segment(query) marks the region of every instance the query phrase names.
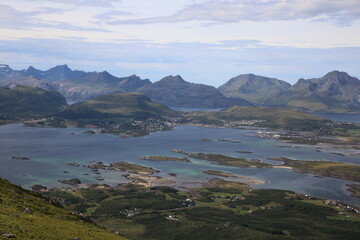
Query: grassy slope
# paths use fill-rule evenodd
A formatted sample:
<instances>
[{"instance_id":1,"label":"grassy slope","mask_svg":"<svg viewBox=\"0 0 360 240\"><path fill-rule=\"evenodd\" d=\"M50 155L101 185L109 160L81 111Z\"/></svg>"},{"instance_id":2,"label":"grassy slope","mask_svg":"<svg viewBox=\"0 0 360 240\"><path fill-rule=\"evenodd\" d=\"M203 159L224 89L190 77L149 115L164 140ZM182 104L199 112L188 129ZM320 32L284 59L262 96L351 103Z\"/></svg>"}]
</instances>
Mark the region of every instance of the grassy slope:
<instances>
[{"instance_id":1,"label":"grassy slope","mask_svg":"<svg viewBox=\"0 0 360 240\"><path fill-rule=\"evenodd\" d=\"M96 226L92 223L86 222L75 215L68 211L54 206L48 203L38 196L17 186L12 184L6 180L0 179L0 236L6 233L10 233L15 235L17 239L36 239L53 240L72 239L79 238L83 240L90 239L102 239L106 240L117 239L126 239L115 234L111 233ZM28 213L23 212L27 207L32 211Z\"/></svg>"},{"instance_id":2,"label":"grassy slope","mask_svg":"<svg viewBox=\"0 0 360 240\"><path fill-rule=\"evenodd\" d=\"M90 100L85 101L71 105L68 109L61 113L60 112L60 116L71 118L96 118L119 117L123 117L128 118L132 117L141 118L164 115L175 115L175 111L174 111L163 105L152 102L149 98L142 94L138 93L115 93L113 94L103 95Z\"/></svg>"},{"instance_id":3,"label":"grassy slope","mask_svg":"<svg viewBox=\"0 0 360 240\"><path fill-rule=\"evenodd\" d=\"M55 113L59 111L67 105L66 100L57 92L53 91L49 91L38 88L21 86L18 86L12 89L0 87L0 114L21 115L34 115L51 114Z\"/></svg>"},{"instance_id":4,"label":"grassy slope","mask_svg":"<svg viewBox=\"0 0 360 240\"><path fill-rule=\"evenodd\" d=\"M299 111L291 109L281 108L264 108L244 106L234 106L225 110L217 112L195 112L196 116L200 116L205 117L211 120L222 121L228 121L251 120L266 120L266 122L258 124L259 126L268 127L287 129L292 130L305 130L318 129L325 126L323 125L331 121L322 119L313 115L309 114Z\"/></svg>"}]
</instances>

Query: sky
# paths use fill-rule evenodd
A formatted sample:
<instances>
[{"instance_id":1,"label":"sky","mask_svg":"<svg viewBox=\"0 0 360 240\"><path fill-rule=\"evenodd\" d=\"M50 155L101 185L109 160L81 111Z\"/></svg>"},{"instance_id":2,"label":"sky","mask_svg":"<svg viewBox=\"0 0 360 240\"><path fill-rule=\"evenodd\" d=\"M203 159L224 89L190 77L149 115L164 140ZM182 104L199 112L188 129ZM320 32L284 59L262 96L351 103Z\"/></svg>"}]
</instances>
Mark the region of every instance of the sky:
<instances>
[{"instance_id":1,"label":"sky","mask_svg":"<svg viewBox=\"0 0 360 240\"><path fill-rule=\"evenodd\" d=\"M320 77L333 70L344 71L360 79L360 0L171 0L0 0L0 63L7 64L12 68L18 70L32 66L42 70L46 70L56 65L66 64L72 69L88 71L107 71L116 76L122 77L135 74L155 82L168 75L180 75L187 81L217 86L238 75L250 73L281 79L293 84L300 78L309 78Z\"/></svg>"}]
</instances>

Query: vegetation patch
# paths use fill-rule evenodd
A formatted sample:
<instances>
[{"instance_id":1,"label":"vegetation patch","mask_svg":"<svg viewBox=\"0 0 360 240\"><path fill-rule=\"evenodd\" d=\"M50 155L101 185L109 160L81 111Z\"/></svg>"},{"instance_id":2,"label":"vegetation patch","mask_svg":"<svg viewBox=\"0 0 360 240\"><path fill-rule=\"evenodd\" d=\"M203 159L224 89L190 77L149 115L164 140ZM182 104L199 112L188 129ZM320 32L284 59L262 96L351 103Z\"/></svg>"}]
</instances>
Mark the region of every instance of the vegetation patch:
<instances>
[{"instance_id":1,"label":"vegetation patch","mask_svg":"<svg viewBox=\"0 0 360 240\"><path fill-rule=\"evenodd\" d=\"M342 179L354 181L360 181L360 166L355 164L351 164L338 162L326 161L313 161L295 160L283 157L276 158L270 158L270 160L279 161L284 162L283 166L290 167L297 171L307 173L317 174L322 176Z\"/></svg>"},{"instance_id":2,"label":"vegetation patch","mask_svg":"<svg viewBox=\"0 0 360 240\"><path fill-rule=\"evenodd\" d=\"M142 157L140 158L145 160L160 161L169 161L182 162L186 162L190 163L192 161L187 158L168 157L166 156L144 156L146 157Z\"/></svg>"}]
</instances>

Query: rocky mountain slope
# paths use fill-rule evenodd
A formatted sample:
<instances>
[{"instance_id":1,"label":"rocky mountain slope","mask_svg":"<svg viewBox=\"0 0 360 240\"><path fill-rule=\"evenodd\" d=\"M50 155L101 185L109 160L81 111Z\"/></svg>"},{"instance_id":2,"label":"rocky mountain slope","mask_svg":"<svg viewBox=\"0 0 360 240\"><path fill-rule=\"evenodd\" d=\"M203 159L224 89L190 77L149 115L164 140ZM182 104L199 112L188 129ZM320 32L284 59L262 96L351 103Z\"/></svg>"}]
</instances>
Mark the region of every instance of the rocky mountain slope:
<instances>
[{"instance_id":1,"label":"rocky mountain slope","mask_svg":"<svg viewBox=\"0 0 360 240\"><path fill-rule=\"evenodd\" d=\"M240 105L244 106L253 105L243 99L231 99L227 98L222 94L215 88L207 85L190 83L184 80L181 76L177 75L178 76L168 76L155 83L138 88L137 91L141 92L150 97L153 101L164 104L169 106L188 107L212 107L216 108L227 107L234 105Z\"/></svg>"},{"instance_id":2,"label":"rocky mountain slope","mask_svg":"<svg viewBox=\"0 0 360 240\"><path fill-rule=\"evenodd\" d=\"M242 98L254 104L263 104L267 99L273 95L288 89L292 86L289 83L275 78L270 78L256 75L252 74L244 74L236 77L232 78L224 84L219 87L218 90L227 97L232 98Z\"/></svg>"},{"instance_id":3,"label":"rocky mountain slope","mask_svg":"<svg viewBox=\"0 0 360 240\"><path fill-rule=\"evenodd\" d=\"M141 92L150 97L153 101L172 106L195 107L228 107L234 105L252 105L243 99L230 99L225 97L217 90L213 87L201 84L193 84L185 81L179 76L169 76L153 84L147 79L141 79L135 75L120 78L114 76L107 72L93 72L73 71L66 65L57 66L46 71L42 71L31 67L25 70L16 71L12 69L7 65L0 65L0 86L9 86L22 85L38 87L48 90L54 90L58 91L70 102L76 102L90 99L97 96L111 93L122 92Z\"/></svg>"},{"instance_id":4,"label":"rocky mountain slope","mask_svg":"<svg viewBox=\"0 0 360 240\"><path fill-rule=\"evenodd\" d=\"M46 71L42 71L31 67L25 70L13 70L7 65L0 65L0 86L7 86L22 85L38 87L48 90L55 90L60 92L68 101L73 102L90 99L96 96L117 92L131 92L140 87L152 83L147 79L144 80L135 75L132 75L128 77L118 78L105 71L103 72L87 72L75 70L71 70L67 65L62 65L54 67Z\"/></svg>"},{"instance_id":5,"label":"rocky mountain slope","mask_svg":"<svg viewBox=\"0 0 360 240\"><path fill-rule=\"evenodd\" d=\"M142 79L135 75L119 78L107 72L88 72L72 70L66 65L56 66L46 71L42 71L31 67L25 70L14 70L3 64L0 68L0 85L12 88L17 85L37 87L47 90L59 91L69 102L77 102L90 99L105 94L131 92L140 92L146 95L155 102L171 106L190 107L225 108L235 105L242 106L248 106L253 104L261 106L286 107L293 107L308 111L329 112L360 112L360 80L343 72L333 71L320 78L306 79L301 79L293 86L286 82L281 80L249 74L240 75L231 79L217 89L211 86L187 82L178 75L165 77L159 81L152 83L147 79Z\"/></svg>"},{"instance_id":6,"label":"rocky mountain slope","mask_svg":"<svg viewBox=\"0 0 360 240\"><path fill-rule=\"evenodd\" d=\"M301 79L290 88L275 95L265 103L268 105L273 106L286 106L299 108L311 111L328 112L360 112L360 80L350 76L345 72L333 71L320 78L308 79L309 80Z\"/></svg>"}]
</instances>

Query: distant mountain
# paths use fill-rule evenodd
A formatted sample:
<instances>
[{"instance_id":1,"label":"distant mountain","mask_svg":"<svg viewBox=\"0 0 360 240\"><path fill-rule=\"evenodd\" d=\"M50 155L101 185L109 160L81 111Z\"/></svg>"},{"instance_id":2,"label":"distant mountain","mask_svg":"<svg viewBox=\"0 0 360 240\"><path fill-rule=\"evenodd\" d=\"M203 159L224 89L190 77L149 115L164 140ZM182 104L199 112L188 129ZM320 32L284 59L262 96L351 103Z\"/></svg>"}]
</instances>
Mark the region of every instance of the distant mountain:
<instances>
[{"instance_id":1,"label":"distant mountain","mask_svg":"<svg viewBox=\"0 0 360 240\"><path fill-rule=\"evenodd\" d=\"M44 72L43 71L42 78L46 79L50 81L56 81L64 79L77 79L84 75L85 73L86 72L74 70L76 71L74 71L70 69L67 65L61 65L54 67Z\"/></svg>"},{"instance_id":2,"label":"distant mountain","mask_svg":"<svg viewBox=\"0 0 360 240\"><path fill-rule=\"evenodd\" d=\"M54 91L48 91L43 89L30 87L26 86L15 86L14 88L0 87L0 115L39 115L52 114L58 112L68 105L67 104L65 98L58 93Z\"/></svg>"},{"instance_id":3,"label":"distant mountain","mask_svg":"<svg viewBox=\"0 0 360 240\"><path fill-rule=\"evenodd\" d=\"M309 80L299 79L297 83L290 88L273 96L273 97L266 102L267 105L274 106L285 106L294 107L311 111L326 112L349 112L353 111L358 112L360 111L360 80L350 76L345 72L333 71L320 78L308 79Z\"/></svg>"},{"instance_id":4,"label":"distant mountain","mask_svg":"<svg viewBox=\"0 0 360 240\"><path fill-rule=\"evenodd\" d=\"M56 82L58 87L58 91L68 100L77 102L83 100L91 99L94 97L106 94L120 92L133 92L138 88L152 83L147 79L144 80L135 75L132 75L128 77L118 78L105 71L100 73L96 72L91 72L83 74L80 78L74 79L67 79L61 80Z\"/></svg>"},{"instance_id":5,"label":"distant mountain","mask_svg":"<svg viewBox=\"0 0 360 240\"><path fill-rule=\"evenodd\" d=\"M24 70L15 70L11 69L8 65L4 64L3 64L1 65L0 66L0 80L17 80L22 78L31 76L38 79L45 79L49 81L56 81L64 79L76 79L82 76L86 72L74 70L76 71L74 71L70 69L67 65L60 65L52 68L46 71L42 71L37 69L32 66L28 67L28 69Z\"/></svg>"},{"instance_id":6,"label":"distant mountain","mask_svg":"<svg viewBox=\"0 0 360 240\"><path fill-rule=\"evenodd\" d=\"M130 92L140 92L150 97L153 101L171 106L194 107L227 107L235 105L252 105L244 99L238 98L227 98L214 87L201 84L195 84L184 81L180 76L168 76L153 84L147 79L141 79L135 75L120 78L114 76L107 72L93 72L73 71L66 65L62 65L54 67L46 71L39 70L31 66L27 69L18 71L12 69L7 65L0 65L0 86L9 86L22 85L38 87L48 90L54 90L58 91L70 102L76 102L91 99L97 96L113 93Z\"/></svg>"},{"instance_id":7,"label":"distant mountain","mask_svg":"<svg viewBox=\"0 0 360 240\"><path fill-rule=\"evenodd\" d=\"M46 71L39 70L31 66L27 69L18 71L12 69L7 65L0 65L0 86L6 86L23 85L43 88L47 90L55 90L60 92L68 101L73 102L90 99L97 96L110 93L119 92L131 92L140 87L152 83L147 79L144 80L135 75L132 75L128 77L118 78L105 71L103 72L87 72L75 70L71 70L67 65L60 65L52 68Z\"/></svg>"},{"instance_id":8,"label":"distant mountain","mask_svg":"<svg viewBox=\"0 0 360 240\"><path fill-rule=\"evenodd\" d=\"M141 79L137 76L135 75L131 75L131 76L123 78L122 79L118 86L126 92L133 92L137 90L139 88L143 86L151 84L150 80L148 79Z\"/></svg>"},{"instance_id":9,"label":"distant mountain","mask_svg":"<svg viewBox=\"0 0 360 240\"><path fill-rule=\"evenodd\" d=\"M215 88L207 85L190 83L184 80L178 75L176 76L168 76L155 83L144 86L137 89L137 91L143 93L151 98L155 102L161 103L169 106L188 107L228 107L234 105L252 105L244 99L231 99L227 98L222 94Z\"/></svg>"},{"instance_id":10,"label":"distant mountain","mask_svg":"<svg viewBox=\"0 0 360 240\"><path fill-rule=\"evenodd\" d=\"M113 94L102 95L89 100L73 104L65 110L56 115L64 118L71 119L81 119L104 118L110 118L117 117L141 119L158 116L175 116L176 112L161 104L152 102L148 97L140 93L111 93Z\"/></svg>"},{"instance_id":11,"label":"distant mountain","mask_svg":"<svg viewBox=\"0 0 360 240\"><path fill-rule=\"evenodd\" d=\"M9 79L3 80L0 81L0 86L8 87L12 88L18 85L21 86L37 87L46 90L51 90L56 91L57 89L57 85L47 80L41 79L36 78L32 76L26 76L28 77L23 77L16 79L18 80L13 80Z\"/></svg>"},{"instance_id":12,"label":"distant mountain","mask_svg":"<svg viewBox=\"0 0 360 240\"><path fill-rule=\"evenodd\" d=\"M232 78L227 82L219 87L218 90L227 97L232 98L242 98L254 104L263 104L271 96L278 93L288 89L292 86L290 84L284 81L273 78L264 77L252 74L244 74L236 77Z\"/></svg>"}]
</instances>

